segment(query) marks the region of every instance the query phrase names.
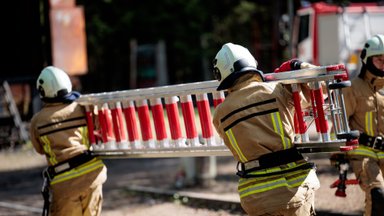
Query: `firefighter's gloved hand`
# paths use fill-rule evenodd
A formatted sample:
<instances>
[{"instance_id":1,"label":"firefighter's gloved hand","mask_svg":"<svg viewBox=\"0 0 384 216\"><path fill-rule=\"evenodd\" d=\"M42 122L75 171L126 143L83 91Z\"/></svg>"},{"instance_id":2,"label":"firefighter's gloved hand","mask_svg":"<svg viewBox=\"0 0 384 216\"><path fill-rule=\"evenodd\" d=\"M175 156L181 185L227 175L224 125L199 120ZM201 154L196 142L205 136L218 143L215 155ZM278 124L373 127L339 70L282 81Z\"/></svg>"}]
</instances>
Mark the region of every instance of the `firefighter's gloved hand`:
<instances>
[{"instance_id":1,"label":"firefighter's gloved hand","mask_svg":"<svg viewBox=\"0 0 384 216\"><path fill-rule=\"evenodd\" d=\"M300 69L315 68L319 66L317 66L306 62L302 62L300 65Z\"/></svg>"},{"instance_id":2,"label":"firefighter's gloved hand","mask_svg":"<svg viewBox=\"0 0 384 216\"><path fill-rule=\"evenodd\" d=\"M295 70L302 69L301 64L302 66L303 62L297 59L291 59L293 60L289 60L283 63L277 68L273 71L276 73L284 72L289 71ZM306 64L308 64L307 62Z\"/></svg>"}]
</instances>

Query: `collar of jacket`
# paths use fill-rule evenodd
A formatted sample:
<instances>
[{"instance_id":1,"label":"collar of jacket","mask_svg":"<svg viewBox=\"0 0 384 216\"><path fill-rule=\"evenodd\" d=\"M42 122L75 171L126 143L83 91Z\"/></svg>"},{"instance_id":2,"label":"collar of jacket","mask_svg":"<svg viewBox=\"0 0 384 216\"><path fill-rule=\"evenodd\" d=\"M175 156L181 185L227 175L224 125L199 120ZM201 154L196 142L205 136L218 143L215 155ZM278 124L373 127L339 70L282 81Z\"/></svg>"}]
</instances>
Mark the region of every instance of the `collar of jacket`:
<instances>
[{"instance_id":1,"label":"collar of jacket","mask_svg":"<svg viewBox=\"0 0 384 216\"><path fill-rule=\"evenodd\" d=\"M368 84L371 88L372 90L377 91L383 88L384 86L384 77L380 77L373 74L368 70L367 69L367 73L365 73L364 79Z\"/></svg>"},{"instance_id":2,"label":"collar of jacket","mask_svg":"<svg viewBox=\"0 0 384 216\"><path fill-rule=\"evenodd\" d=\"M59 106L68 105L72 103L68 103L57 102L55 103L44 103L43 107L52 107ZM73 103L75 102L71 102Z\"/></svg>"},{"instance_id":3,"label":"collar of jacket","mask_svg":"<svg viewBox=\"0 0 384 216\"><path fill-rule=\"evenodd\" d=\"M258 82L262 82L261 78L258 74L252 73L247 73L237 79L232 87L228 89L228 93L229 93L240 90L241 89L248 87L253 83Z\"/></svg>"}]
</instances>

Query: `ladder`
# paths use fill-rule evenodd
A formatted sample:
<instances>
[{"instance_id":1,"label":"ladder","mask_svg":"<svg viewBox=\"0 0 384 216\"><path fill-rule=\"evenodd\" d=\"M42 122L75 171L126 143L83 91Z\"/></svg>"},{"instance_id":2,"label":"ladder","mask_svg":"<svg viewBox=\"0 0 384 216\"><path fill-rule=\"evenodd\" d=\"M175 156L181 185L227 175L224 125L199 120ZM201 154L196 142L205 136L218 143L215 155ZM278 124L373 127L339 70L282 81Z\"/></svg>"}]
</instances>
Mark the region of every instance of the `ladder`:
<instances>
[{"instance_id":1,"label":"ladder","mask_svg":"<svg viewBox=\"0 0 384 216\"><path fill-rule=\"evenodd\" d=\"M88 133L92 153L103 158L144 158L218 156L230 156L231 154L215 130L212 123L212 113L215 107L225 100L226 91L216 91L218 81L205 81L200 82L139 89L98 93L82 95L78 100L79 104L85 107L87 118ZM356 148L358 133L349 129L345 109L342 88L350 86L350 82L344 65L332 65L309 69L305 69L289 72L265 74L266 82L280 82L287 85L291 85L295 110L296 139L294 143L301 152L307 153L347 151ZM300 83L307 83L311 92L311 107L307 110L302 109L300 100ZM319 140L309 140L308 125L311 121L316 123L316 131L319 135ZM332 121L332 129L328 125L328 121ZM335 138L330 138L332 133L336 134ZM100 129L96 130L95 123Z\"/></svg>"},{"instance_id":2,"label":"ladder","mask_svg":"<svg viewBox=\"0 0 384 216\"><path fill-rule=\"evenodd\" d=\"M24 124L21 119L20 114L17 107L12 94L11 89L8 82L7 81L3 81L2 86L0 90L0 93L4 96L2 96L4 101L3 101L6 105L10 116L12 119L15 128L16 127L18 131L18 138L17 136L18 141L25 142L29 139L29 136ZM12 134L9 134L8 139L12 139ZM9 116L5 115L3 116L7 117Z\"/></svg>"}]
</instances>

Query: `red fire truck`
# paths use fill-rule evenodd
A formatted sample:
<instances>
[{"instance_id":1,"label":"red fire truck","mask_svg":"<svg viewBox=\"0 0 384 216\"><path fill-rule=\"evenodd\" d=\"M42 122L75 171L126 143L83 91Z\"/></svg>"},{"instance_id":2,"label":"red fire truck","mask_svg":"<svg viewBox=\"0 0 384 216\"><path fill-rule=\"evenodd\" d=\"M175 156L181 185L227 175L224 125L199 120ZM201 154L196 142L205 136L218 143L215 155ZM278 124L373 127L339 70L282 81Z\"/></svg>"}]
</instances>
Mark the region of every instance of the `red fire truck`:
<instances>
[{"instance_id":1,"label":"red fire truck","mask_svg":"<svg viewBox=\"0 0 384 216\"><path fill-rule=\"evenodd\" d=\"M384 34L384 7L376 3L352 3L347 6L342 6L321 2L317 2L301 8L298 11L293 25L292 46L292 56L296 57L304 61L310 62L317 65L326 65L344 63L347 67L351 76L355 76L360 63L359 58L360 52L366 40L376 34Z\"/></svg>"}]
</instances>

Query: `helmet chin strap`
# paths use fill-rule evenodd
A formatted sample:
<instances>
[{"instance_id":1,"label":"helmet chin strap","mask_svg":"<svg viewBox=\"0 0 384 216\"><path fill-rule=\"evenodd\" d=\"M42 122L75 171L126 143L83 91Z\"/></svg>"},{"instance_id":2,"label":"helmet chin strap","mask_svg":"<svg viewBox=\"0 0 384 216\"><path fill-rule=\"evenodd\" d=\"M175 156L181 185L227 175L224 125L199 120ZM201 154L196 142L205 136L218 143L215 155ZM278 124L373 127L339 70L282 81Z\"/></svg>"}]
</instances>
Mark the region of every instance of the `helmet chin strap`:
<instances>
[{"instance_id":1,"label":"helmet chin strap","mask_svg":"<svg viewBox=\"0 0 384 216\"><path fill-rule=\"evenodd\" d=\"M366 69L369 71L374 75L380 77L384 77L384 71L380 70L377 68L375 68L377 67L373 64L372 59L371 57L367 59Z\"/></svg>"}]
</instances>

